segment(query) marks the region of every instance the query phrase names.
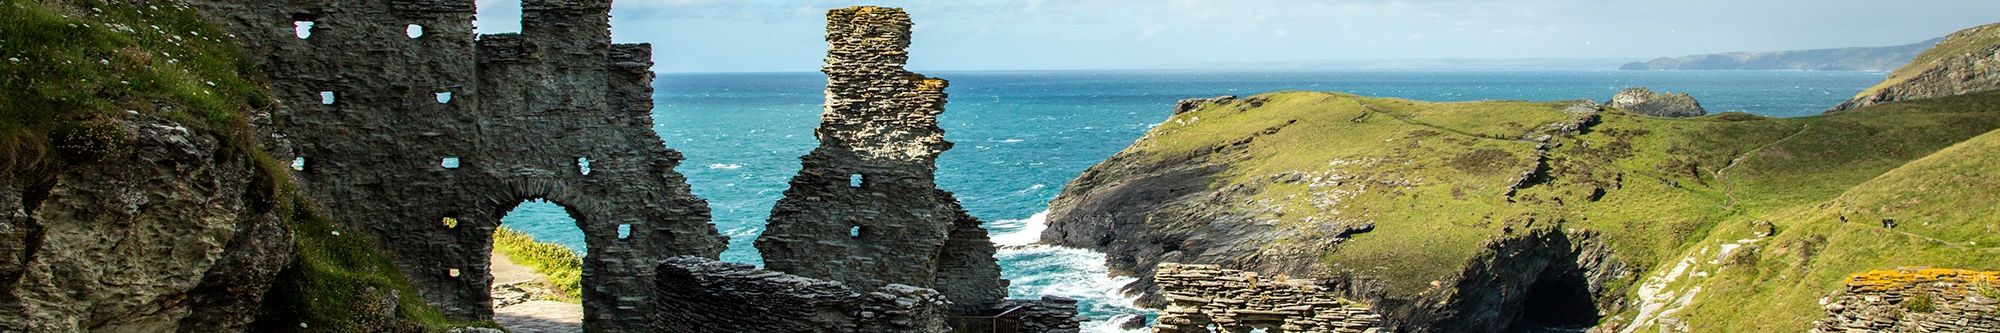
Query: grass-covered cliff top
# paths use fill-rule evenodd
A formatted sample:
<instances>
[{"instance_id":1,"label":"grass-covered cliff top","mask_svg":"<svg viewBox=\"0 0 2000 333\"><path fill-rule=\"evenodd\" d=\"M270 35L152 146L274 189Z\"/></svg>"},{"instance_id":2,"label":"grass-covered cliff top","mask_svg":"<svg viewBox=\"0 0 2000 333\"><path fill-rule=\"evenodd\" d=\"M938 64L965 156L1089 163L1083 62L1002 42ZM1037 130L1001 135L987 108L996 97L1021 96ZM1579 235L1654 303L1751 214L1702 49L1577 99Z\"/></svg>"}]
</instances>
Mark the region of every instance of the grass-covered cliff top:
<instances>
[{"instance_id":1,"label":"grass-covered cliff top","mask_svg":"<svg viewBox=\"0 0 2000 333\"><path fill-rule=\"evenodd\" d=\"M224 32L202 20L189 8L164 3L135 5L113 2L0 0L0 60L0 153L12 162L0 170L32 169L60 160L62 156L81 157L116 148L122 138L107 132L114 118L156 116L174 119L186 126L215 133L239 148L247 148L249 110L268 107L271 102L247 74L256 72Z\"/></svg>"},{"instance_id":2,"label":"grass-covered cliff top","mask_svg":"<svg viewBox=\"0 0 2000 333\"><path fill-rule=\"evenodd\" d=\"M1968 53L2000 42L2000 22L1961 30L1949 35L1942 41L1919 55L1909 63L1892 71L1884 81L1857 94L1856 98L1870 95L1876 92L1908 81L1925 71L1937 67L1941 61Z\"/></svg>"},{"instance_id":3,"label":"grass-covered cliff top","mask_svg":"<svg viewBox=\"0 0 2000 333\"><path fill-rule=\"evenodd\" d=\"M1813 304L1849 274L1918 264L1977 269L2000 269L1991 211L2000 185L1976 175L1994 173L1993 134L1966 142L2000 127L2000 92L1887 104L1837 114L1797 118L1766 118L1736 112L1682 119L1650 117L1613 109L1592 114L1571 108L1576 103L1504 101L1437 103L1314 92L1285 92L1260 95L1229 104L1212 104L1170 118L1125 152L1160 159L1226 153L1227 167L1210 188L1245 186L1251 195L1240 203L1281 207L1262 217L1289 231L1263 245L1268 248L1319 239L1318 225L1346 221L1370 221L1376 225L1319 258L1328 268L1387 278L1391 294L1408 295L1439 291L1433 281L1451 281L1491 241L1527 227L1556 225L1570 232L1594 231L1610 242L1616 257L1648 274L1669 271L1678 262L1713 260L1723 243L1770 249L1748 251L1765 259L1746 259L1756 271L1742 275L1698 267L1680 273L1717 274L1715 280L1669 279L1665 289L1688 287L1708 281L1731 281L1697 294L1695 327L1728 329L1719 331L1802 331L1821 310ZM1870 223L1828 223L1841 210L1852 220L1894 218L1905 223L1892 233ZM1762 241L1751 233L1755 221L1770 221L1780 232ZM1627 312L1606 319L1632 321L1637 314ZM1743 309L1741 297L1756 297L1755 307ZM1777 250L1781 243L1802 246L1810 250ZM1713 312L1700 312L1709 301L1718 302Z\"/></svg>"},{"instance_id":4,"label":"grass-covered cliff top","mask_svg":"<svg viewBox=\"0 0 2000 333\"><path fill-rule=\"evenodd\" d=\"M0 176L34 181L52 176L65 165L97 162L95 157L122 149L130 137L117 123L142 117L161 117L224 141L224 155L255 166L259 173L251 191L270 207L295 238L294 261L283 271L267 297L252 332L345 332L370 330L369 326L392 322L398 331L435 332L462 325L447 320L419 298L384 250L359 234L340 232L291 184L287 169L259 147L251 120L257 112L274 108L255 67L225 32L202 19L193 9L171 2L136 2L77 0L0 0L0 156ZM385 300L393 300L393 318L380 318Z\"/></svg>"}]
</instances>

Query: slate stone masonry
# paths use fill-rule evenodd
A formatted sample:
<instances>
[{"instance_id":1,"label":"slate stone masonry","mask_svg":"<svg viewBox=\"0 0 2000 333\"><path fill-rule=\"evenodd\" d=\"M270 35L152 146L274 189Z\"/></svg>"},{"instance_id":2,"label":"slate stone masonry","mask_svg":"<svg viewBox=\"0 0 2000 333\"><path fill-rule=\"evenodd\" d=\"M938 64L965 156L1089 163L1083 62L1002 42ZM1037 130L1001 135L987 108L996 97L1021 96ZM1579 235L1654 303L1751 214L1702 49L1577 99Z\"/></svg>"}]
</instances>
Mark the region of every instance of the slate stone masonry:
<instances>
[{"instance_id":1,"label":"slate stone masonry","mask_svg":"<svg viewBox=\"0 0 2000 333\"><path fill-rule=\"evenodd\" d=\"M866 294L857 292L838 282L818 280L777 272L757 269L749 265L716 261L695 257L680 257L667 260L659 265L656 286L660 300L656 302L651 325L665 332L809 332L832 333L870 332L915 332L938 333L951 331L945 326L946 299L933 290L898 284L885 285Z\"/></svg>"},{"instance_id":2,"label":"slate stone masonry","mask_svg":"<svg viewBox=\"0 0 2000 333\"><path fill-rule=\"evenodd\" d=\"M944 111L947 81L904 71L912 22L901 9L863 6L830 10L826 37L830 45L824 71L829 79L822 121L815 133L822 145L802 158L803 168L773 210L768 225L756 243L770 269L812 278L839 281L855 289L866 290L893 284L935 288L953 300L959 313L978 312L1005 296L1006 281L1000 279L993 246L978 220L966 214L949 192L937 190L934 174L936 157L953 145L945 141L936 117Z\"/></svg>"},{"instance_id":3,"label":"slate stone masonry","mask_svg":"<svg viewBox=\"0 0 2000 333\"><path fill-rule=\"evenodd\" d=\"M275 121L283 140L275 149L283 159L299 158L298 182L339 224L387 246L422 298L456 321L491 318L488 261L492 235L502 216L527 199L546 199L564 206L584 233L589 252L582 269L586 332L647 332L655 263L670 257L688 255L715 258L726 244L711 224L705 201L693 196L684 177L673 170L683 157L665 146L653 130L650 45L612 43L609 31L610 0L523 0L522 34L474 35L474 0L193 0L192 4L230 32L267 76L279 105Z\"/></svg>"},{"instance_id":4,"label":"slate stone masonry","mask_svg":"<svg viewBox=\"0 0 2000 333\"><path fill-rule=\"evenodd\" d=\"M1382 317L1363 305L1331 296L1325 288L1303 279L1264 278L1253 272L1223 269L1214 265L1190 265L1163 263L1158 266L1154 278L1161 286L1164 296L1171 302L1151 331L1158 333L1207 333L1212 325L1224 332L1241 333L1261 329L1271 332L1339 332L1343 333L1384 332L1378 325Z\"/></svg>"},{"instance_id":5,"label":"slate stone masonry","mask_svg":"<svg viewBox=\"0 0 2000 333\"><path fill-rule=\"evenodd\" d=\"M1879 270L1850 276L1846 289L1822 300L1828 316L1814 323L1813 333L1832 332L1850 333L1871 332L2000 332L2000 298L2000 289L2000 272L1987 272L1945 269L1904 268L1892 271Z\"/></svg>"}]
</instances>

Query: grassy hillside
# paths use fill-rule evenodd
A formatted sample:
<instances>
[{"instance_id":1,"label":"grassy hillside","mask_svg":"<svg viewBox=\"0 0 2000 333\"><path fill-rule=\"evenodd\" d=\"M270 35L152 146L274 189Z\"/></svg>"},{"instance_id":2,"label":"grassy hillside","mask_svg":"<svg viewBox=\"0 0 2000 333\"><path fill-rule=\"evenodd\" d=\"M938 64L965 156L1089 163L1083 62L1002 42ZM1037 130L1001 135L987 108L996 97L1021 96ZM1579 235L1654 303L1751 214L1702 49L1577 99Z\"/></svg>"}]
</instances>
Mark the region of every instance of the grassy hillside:
<instances>
[{"instance_id":1,"label":"grassy hillside","mask_svg":"<svg viewBox=\"0 0 2000 333\"><path fill-rule=\"evenodd\" d=\"M1818 314L1818 306L1790 307L1801 302L1816 302L1818 295L1793 301L1793 294L1758 294L1756 290L1797 287L1797 293L1822 295L1833 290L1836 278L1862 270L1952 263L1959 268L1979 268L2000 262L1986 256L1953 256L1958 247L1925 245L1918 237L1872 231L1864 223L1821 225L1808 218L1831 201L1854 207L1849 219L1873 219L1882 214L1896 214L1910 233L1963 243L1991 238L1990 222L1972 225L1983 210L1949 211L1949 207L1978 204L1993 210L1994 182L1962 181L1990 168L1993 158L1934 157L1980 151L1983 146L1946 148L2000 128L2000 92L1881 105L1845 113L1801 118L1767 118L1734 112L1686 119L1655 118L1612 109L1594 114L1564 110L1575 103L1505 101L1436 103L1313 92L1285 92L1255 96L1238 103L1206 105L1198 110L1172 117L1126 151L1165 162L1204 154L1227 165L1208 187L1249 194L1231 200L1233 209L1272 208L1260 215L1282 230L1274 239L1242 239L1270 253L1329 237L1318 230L1320 225L1348 221L1373 221L1374 229L1355 235L1318 259L1331 270L1384 278L1390 295L1417 295L1438 291L1493 241L1522 229L1555 224L1568 231L1594 231L1610 242L1616 259L1640 268L1646 279L1690 260L1717 256L1724 243L1765 248L1782 241L1811 245L1810 253L1749 250L1737 253L1810 258L1827 266L1747 277L1706 270L1720 280L1673 279L1663 282L1635 278L1634 284L1658 282L1655 291L1707 286L1697 299L1731 300L1748 290L1766 304L1747 312L1734 302L1707 313L1700 303L1688 310L1697 326L1747 332L1740 325L1802 330L1805 321L1767 321L1741 313L1806 317ZM1755 241L1753 222L1769 220L1779 225L1780 236ZM1630 308L1606 320L1630 323L1641 313ZM1944 161L1970 169L1911 169ZM1920 220L1953 220L1931 227L1913 226ZM1959 194L1949 198L1925 195L1933 190ZM1157 221L1161 228L1199 228ZM1782 258L1750 262L1778 266ZM1838 249L1826 244L1861 244L1868 244Z\"/></svg>"},{"instance_id":2,"label":"grassy hillside","mask_svg":"<svg viewBox=\"0 0 2000 333\"><path fill-rule=\"evenodd\" d=\"M0 156L0 175L29 180L42 179L67 165L97 162L95 156L120 149L127 138L116 122L145 117L164 117L196 131L224 139L225 156L239 157L257 164L256 201L267 204L295 235L294 259L268 295L254 332L348 332L368 330L366 325L396 322L399 331L436 332L464 324L449 322L420 299L387 255L369 240L339 233L289 182L288 169L259 148L250 120L257 111L273 108L255 68L223 31L202 20L192 9L166 2L46 1L0 0ZM393 318L382 318L380 306L394 306Z\"/></svg>"},{"instance_id":3,"label":"grassy hillside","mask_svg":"<svg viewBox=\"0 0 2000 333\"><path fill-rule=\"evenodd\" d=\"M1857 94L1856 98L1868 96L1882 89L1906 82L1926 70L1937 67L1943 60L1970 52L1977 49L2000 43L2000 22L1958 31L1948 36L1945 40L1918 55L1910 63L1892 71L1884 81Z\"/></svg>"},{"instance_id":4,"label":"grassy hillside","mask_svg":"<svg viewBox=\"0 0 2000 333\"><path fill-rule=\"evenodd\" d=\"M1991 178L2000 171L2000 132L1991 132L1884 173L1833 198L1815 204L1803 205L1758 216L1777 224L1778 235L1749 244L1745 251L1714 267L1706 267L1715 275L1702 284L1710 288L1686 309L1696 331L1805 331L1810 322L1823 317L1818 300L1843 286L1849 274L1908 266L2000 271L2000 236L1996 236L1996 210L2000 210L2000 182ZM1894 229L1882 227L1883 219L1895 219Z\"/></svg>"}]
</instances>

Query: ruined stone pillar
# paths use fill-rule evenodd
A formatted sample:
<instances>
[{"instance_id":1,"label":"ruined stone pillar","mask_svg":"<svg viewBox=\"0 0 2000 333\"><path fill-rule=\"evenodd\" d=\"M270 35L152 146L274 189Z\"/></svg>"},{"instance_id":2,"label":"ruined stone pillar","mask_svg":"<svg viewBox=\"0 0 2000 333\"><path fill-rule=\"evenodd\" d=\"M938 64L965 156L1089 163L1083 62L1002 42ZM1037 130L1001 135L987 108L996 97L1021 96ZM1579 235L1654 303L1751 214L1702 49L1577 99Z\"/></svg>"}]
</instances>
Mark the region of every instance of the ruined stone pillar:
<instances>
[{"instance_id":1,"label":"ruined stone pillar","mask_svg":"<svg viewBox=\"0 0 2000 333\"><path fill-rule=\"evenodd\" d=\"M755 244L764 256L767 268L813 278L840 281L857 290L871 290L891 283L939 289L962 309L975 309L1004 297L1005 281L999 279L991 242L977 220L964 213L950 193L935 189L935 158L953 145L944 139L936 117L944 111L946 81L904 71L912 22L901 9L864 6L830 10L827 37L830 47L823 71L829 79L821 125L815 131L822 145L803 158L803 167L773 211L766 230Z\"/></svg>"}]
</instances>

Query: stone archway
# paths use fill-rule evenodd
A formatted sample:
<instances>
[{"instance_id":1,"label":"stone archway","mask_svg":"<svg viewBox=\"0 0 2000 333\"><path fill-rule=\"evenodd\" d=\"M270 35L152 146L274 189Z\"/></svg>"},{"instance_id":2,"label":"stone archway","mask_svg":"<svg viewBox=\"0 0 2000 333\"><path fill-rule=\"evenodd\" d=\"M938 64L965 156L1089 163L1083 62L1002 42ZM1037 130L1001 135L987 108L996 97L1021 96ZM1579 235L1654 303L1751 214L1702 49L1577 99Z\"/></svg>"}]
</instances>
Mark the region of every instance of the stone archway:
<instances>
[{"instance_id":1,"label":"stone archway","mask_svg":"<svg viewBox=\"0 0 2000 333\"><path fill-rule=\"evenodd\" d=\"M491 318L488 254L499 216L521 200L544 197L572 208L592 250L586 263L586 332L649 332L642 312L651 298L652 262L679 255L716 258L726 245L711 224L705 202L693 195L684 177L674 171L682 156L664 145L652 128L651 45L610 43L609 0L532 1L523 11L520 34L475 35L476 1L332 0L196 0L191 3L233 35L267 77L278 106L274 113L281 160L305 157L298 183L342 227L373 238L387 248L418 296L449 318L466 322ZM312 22L308 38L297 31L301 20ZM632 230L626 238L617 237L621 225Z\"/></svg>"}]
</instances>

